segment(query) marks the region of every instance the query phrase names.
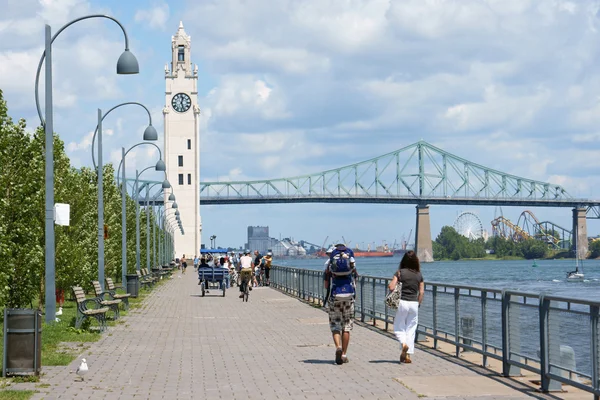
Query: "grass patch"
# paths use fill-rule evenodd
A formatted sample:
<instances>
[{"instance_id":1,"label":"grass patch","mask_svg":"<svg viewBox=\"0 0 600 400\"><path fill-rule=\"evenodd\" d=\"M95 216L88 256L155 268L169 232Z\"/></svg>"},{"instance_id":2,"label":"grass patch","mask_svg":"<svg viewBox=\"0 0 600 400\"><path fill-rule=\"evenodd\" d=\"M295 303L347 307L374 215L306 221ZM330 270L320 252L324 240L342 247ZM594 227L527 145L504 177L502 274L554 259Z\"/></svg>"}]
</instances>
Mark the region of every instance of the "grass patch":
<instances>
[{"instance_id":1,"label":"grass patch","mask_svg":"<svg viewBox=\"0 0 600 400\"><path fill-rule=\"evenodd\" d=\"M31 398L36 392L35 391L27 390L3 390L5 391L0 391L0 400L27 400Z\"/></svg>"}]
</instances>

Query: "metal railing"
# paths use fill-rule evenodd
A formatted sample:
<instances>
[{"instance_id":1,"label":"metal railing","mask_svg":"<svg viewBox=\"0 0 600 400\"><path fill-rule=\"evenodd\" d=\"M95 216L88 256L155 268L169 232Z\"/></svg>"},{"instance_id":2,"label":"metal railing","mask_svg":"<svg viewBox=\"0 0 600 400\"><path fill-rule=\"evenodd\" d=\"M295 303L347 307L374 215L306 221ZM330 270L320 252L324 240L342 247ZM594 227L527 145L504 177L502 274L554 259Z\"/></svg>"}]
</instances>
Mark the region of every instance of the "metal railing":
<instances>
[{"instance_id":1,"label":"metal railing","mask_svg":"<svg viewBox=\"0 0 600 400\"><path fill-rule=\"evenodd\" d=\"M500 360L504 377L520 375L520 370L524 369L539 375L542 392L560 390L562 382L593 394L595 399L600 399L599 344L598 328L600 317L600 303L591 301L515 291L429 282L425 282L425 297L419 311L418 340L431 336L437 349L438 340L455 346L455 354L457 358L462 350L481 354L483 366L487 366L488 358ZM357 281L355 311L356 318L387 330L393 325L395 310L387 308L384 301L391 278L367 276L360 276ZM285 293L316 304L322 304L325 294L322 271L280 266L273 266L271 270L271 286Z\"/></svg>"}]
</instances>

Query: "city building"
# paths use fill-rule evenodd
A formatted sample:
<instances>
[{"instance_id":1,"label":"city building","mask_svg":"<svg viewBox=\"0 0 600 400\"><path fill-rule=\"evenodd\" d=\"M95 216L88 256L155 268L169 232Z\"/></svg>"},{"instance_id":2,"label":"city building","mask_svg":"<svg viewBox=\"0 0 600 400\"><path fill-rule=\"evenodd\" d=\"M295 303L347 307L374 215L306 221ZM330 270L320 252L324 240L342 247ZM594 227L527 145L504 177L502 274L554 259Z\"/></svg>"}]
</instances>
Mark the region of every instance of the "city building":
<instances>
[{"instance_id":1,"label":"city building","mask_svg":"<svg viewBox=\"0 0 600 400\"><path fill-rule=\"evenodd\" d=\"M253 226L248 226L248 241L246 244L246 248L251 251L258 250L262 254L266 253L269 249L270 251L277 242L277 240L269 237L269 227Z\"/></svg>"},{"instance_id":2,"label":"city building","mask_svg":"<svg viewBox=\"0 0 600 400\"><path fill-rule=\"evenodd\" d=\"M183 236L178 228L174 230L174 250L176 257L180 257L184 254L191 256L198 254L201 244L201 223L199 197L199 172L200 160L199 137L199 125L200 109L198 105L197 93L198 66L192 67L191 58L191 37L186 34L181 21L178 30L172 38L172 63L165 66L165 105L163 109L164 121L164 150L163 154L167 169L167 178L171 185L171 189L165 189L164 199L170 217L175 211L168 202L168 198L171 193L175 194L184 232Z\"/></svg>"},{"instance_id":3,"label":"city building","mask_svg":"<svg viewBox=\"0 0 600 400\"><path fill-rule=\"evenodd\" d=\"M274 257L302 257L306 256L306 249L298 243L286 238L282 240L277 242L272 248L272 250Z\"/></svg>"}]
</instances>

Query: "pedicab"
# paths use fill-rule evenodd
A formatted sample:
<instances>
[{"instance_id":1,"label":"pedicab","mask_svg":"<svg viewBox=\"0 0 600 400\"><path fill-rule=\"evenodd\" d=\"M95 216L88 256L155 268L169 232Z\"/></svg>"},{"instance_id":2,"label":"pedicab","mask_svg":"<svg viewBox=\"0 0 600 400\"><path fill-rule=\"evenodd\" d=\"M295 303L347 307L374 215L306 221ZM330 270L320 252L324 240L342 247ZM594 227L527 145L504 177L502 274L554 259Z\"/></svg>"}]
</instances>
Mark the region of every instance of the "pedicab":
<instances>
[{"instance_id":1,"label":"pedicab","mask_svg":"<svg viewBox=\"0 0 600 400\"><path fill-rule=\"evenodd\" d=\"M210 289L222 290L222 296L225 297L226 291L226 280L229 276L229 268L203 266L198 268L198 274L199 284L201 287L201 295L203 298ZM201 255L223 253L228 254L226 249L201 249Z\"/></svg>"}]
</instances>

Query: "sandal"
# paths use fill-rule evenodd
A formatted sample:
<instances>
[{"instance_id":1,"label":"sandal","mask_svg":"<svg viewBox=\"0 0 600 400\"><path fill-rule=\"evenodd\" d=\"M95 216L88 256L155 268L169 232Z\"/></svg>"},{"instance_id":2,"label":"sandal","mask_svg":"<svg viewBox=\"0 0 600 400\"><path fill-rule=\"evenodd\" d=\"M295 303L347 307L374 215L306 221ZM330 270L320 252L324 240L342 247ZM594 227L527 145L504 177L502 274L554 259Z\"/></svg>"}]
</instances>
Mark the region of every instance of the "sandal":
<instances>
[{"instance_id":1,"label":"sandal","mask_svg":"<svg viewBox=\"0 0 600 400\"><path fill-rule=\"evenodd\" d=\"M335 354L335 360L336 364L340 365L343 363L342 354L342 348L337 348Z\"/></svg>"},{"instance_id":2,"label":"sandal","mask_svg":"<svg viewBox=\"0 0 600 400\"><path fill-rule=\"evenodd\" d=\"M344 363L348 363L349 361L348 357L345 355L340 356L342 357L342 362Z\"/></svg>"},{"instance_id":3,"label":"sandal","mask_svg":"<svg viewBox=\"0 0 600 400\"><path fill-rule=\"evenodd\" d=\"M409 346L405 344L402 344L402 349L400 357L400 362L405 362L405 361L407 357L407 351L409 350Z\"/></svg>"},{"instance_id":4,"label":"sandal","mask_svg":"<svg viewBox=\"0 0 600 400\"><path fill-rule=\"evenodd\" d=\"M411 355L406 355L406 357L404 361L404 363L408 363L406 364L412 363L410 356Z\"/></svg>"}]
</instances>

